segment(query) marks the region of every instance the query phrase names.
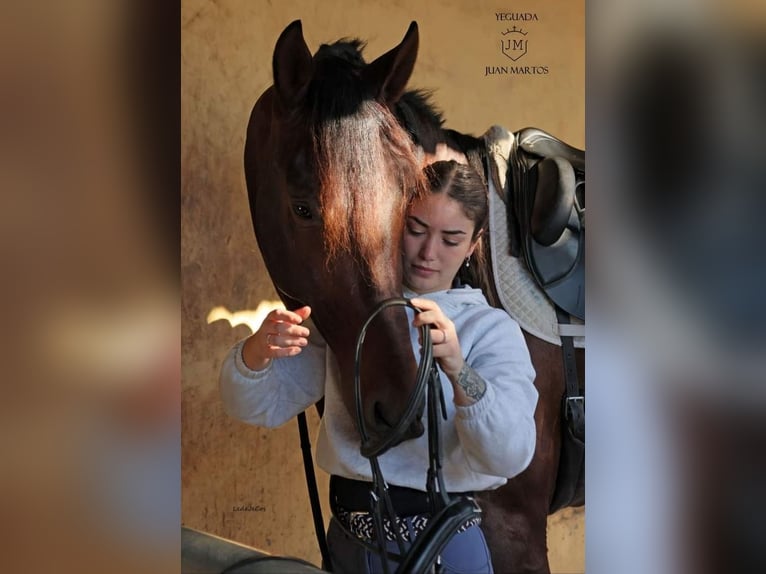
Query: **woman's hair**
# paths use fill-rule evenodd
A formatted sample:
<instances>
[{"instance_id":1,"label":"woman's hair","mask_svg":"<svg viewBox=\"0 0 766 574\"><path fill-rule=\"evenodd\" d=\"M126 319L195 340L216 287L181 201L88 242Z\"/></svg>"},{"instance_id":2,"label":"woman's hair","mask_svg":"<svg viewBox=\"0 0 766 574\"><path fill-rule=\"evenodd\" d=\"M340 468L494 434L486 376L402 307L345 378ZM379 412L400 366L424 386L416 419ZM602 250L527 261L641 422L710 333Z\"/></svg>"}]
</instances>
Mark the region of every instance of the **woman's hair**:
<instances>
[{"instance_id":1,"label":"woman's hair","mask_svg":"<svg viewBox=\"0 0 766 574\"><path fill-rule=\"evenodd\" d=\"M439 161L425 167L425 172L431 192L436 193L443 193L460 204L465 214L474 224L474 230L471 240L475 240L481 231L486 227L488 218L488 206L487 189L478 173L472 167L453 161Z\"/></svg>"},{"instance_id":2,"label":"woman's hair","mask_svg":"<svg viewBox=\"0 0 766 574\"><path fill-rule=\"evenodd\" d=\"M444 193L450 198L459 203L464 213L475 224L471 240L479 242L470 258L468 267L462 264L456 278L459 282L480 288L487 294L490 281L485 250L483 231L487 228L489 211L487 187L482 178L472 167L453 161L438 161L425 167L425 172L431 193Z\"/></svg>"}]
</instances>

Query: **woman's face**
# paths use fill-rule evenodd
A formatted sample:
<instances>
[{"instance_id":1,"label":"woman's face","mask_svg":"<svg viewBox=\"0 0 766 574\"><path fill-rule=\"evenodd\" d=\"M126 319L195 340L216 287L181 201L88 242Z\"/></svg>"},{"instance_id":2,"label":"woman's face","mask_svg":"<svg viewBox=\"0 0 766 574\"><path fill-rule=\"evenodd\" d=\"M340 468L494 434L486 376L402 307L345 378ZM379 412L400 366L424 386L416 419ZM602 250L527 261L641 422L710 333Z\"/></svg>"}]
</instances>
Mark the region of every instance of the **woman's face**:
<instances>
[{"instance_id":1,"label":"woman's face","mask_svg":"<svg viewBox=\"0 0 766 574\"><path fill-rule=\"evenodd\" d=\"M411 290L421 294L449 289L460 267L472 253L476 245L472 238L475 224L465 214L460 204L443 193L431 193L427 197L412 204L407 214L403 240L404 284Z\"/></svg>"}]
</instances>

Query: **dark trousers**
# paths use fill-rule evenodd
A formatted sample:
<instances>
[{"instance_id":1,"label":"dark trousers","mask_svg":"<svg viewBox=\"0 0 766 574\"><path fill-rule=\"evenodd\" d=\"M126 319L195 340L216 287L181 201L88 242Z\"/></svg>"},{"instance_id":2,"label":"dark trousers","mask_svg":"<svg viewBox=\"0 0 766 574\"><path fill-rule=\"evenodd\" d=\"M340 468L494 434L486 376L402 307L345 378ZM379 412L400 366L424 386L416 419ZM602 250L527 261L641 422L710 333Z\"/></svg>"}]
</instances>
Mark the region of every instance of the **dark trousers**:
<instances>
[{"instance_id":1,"label":"dark trousers","mask_svg":"<svg viewBox=\"0 0 766 574\"><path fill-rule=\"evenodd\" d=\"M493 574L489 551L483 534L479 526L473 526L464 532L454 535L441 554L441 562L444 574ZM327 540L332 561L333 572L337 574L384 574L381 558L375 553L368 550L351 535L346 533L335 518L331 518L327 534ZM398 544L393 541L387 541L387 550L398 553ZM396 571L398 563L390 559L389 564L392 573Z\"/></svg>"}]
</instances>

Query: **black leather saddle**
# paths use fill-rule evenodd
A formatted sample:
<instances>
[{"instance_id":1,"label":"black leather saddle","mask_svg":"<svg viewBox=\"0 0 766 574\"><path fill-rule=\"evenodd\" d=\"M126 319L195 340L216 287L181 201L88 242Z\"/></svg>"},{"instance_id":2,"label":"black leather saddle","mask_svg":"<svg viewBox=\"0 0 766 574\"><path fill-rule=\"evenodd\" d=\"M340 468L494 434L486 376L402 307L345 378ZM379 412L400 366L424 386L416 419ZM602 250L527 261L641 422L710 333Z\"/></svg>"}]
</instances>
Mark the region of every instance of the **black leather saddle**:
<instances>
[{"instance_id":1,"label":"black leather saddle","mask_svg":"<svg viewBox=\"0 0 766 574\"><path fill-rule=\"evenodd\" d=\"M584 320L585 202L585 152L575 148L537 128L525 128L514 134L509 161L511 187L508 199L509 218L515 219L516 225L510 228L518 229L517 244L532 275L551 300L562 309L574 316Z\"/></svg>"}]
</instances>

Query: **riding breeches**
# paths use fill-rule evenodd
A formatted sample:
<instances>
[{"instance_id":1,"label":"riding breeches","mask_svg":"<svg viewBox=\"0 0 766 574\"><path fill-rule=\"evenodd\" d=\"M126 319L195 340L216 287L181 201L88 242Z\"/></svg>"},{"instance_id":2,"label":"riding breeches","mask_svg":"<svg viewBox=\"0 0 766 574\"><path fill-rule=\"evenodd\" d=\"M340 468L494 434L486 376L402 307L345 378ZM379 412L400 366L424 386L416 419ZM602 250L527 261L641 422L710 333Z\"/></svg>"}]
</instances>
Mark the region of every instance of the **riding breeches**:
<instances>
[{"instance_id":1,"label":"riding breeches","mask_svg":"<svg viewBox=\"0 0 766 574\"><path fill-rule=\"evenodd\" d=\"M482 531L479 526L472 526L465 531L455 534L445 547L440 555L441 571L445 574L493 574L489 551ZM383 574L384 570L380 556L367 549L341 527L336 518L332 517L326 537L332 561L332 571L337 574ZM387 551L398 553L398 546L395 541L387 540ZM393 560L389 562L391 572L395 572L399 563ZM405 543L405 548L409 549L409 543ZM404 518L406 522L413 518Z\"/></svg>"}]
</instances>

